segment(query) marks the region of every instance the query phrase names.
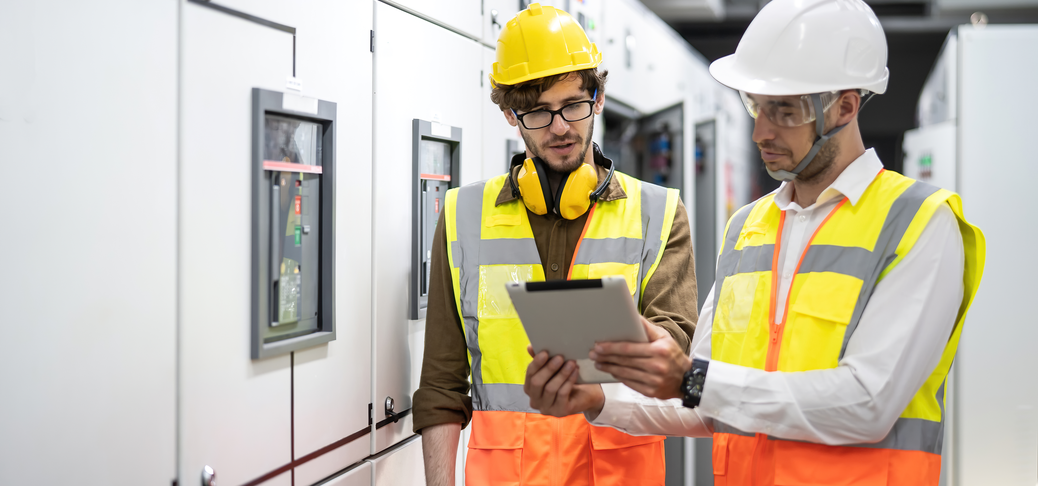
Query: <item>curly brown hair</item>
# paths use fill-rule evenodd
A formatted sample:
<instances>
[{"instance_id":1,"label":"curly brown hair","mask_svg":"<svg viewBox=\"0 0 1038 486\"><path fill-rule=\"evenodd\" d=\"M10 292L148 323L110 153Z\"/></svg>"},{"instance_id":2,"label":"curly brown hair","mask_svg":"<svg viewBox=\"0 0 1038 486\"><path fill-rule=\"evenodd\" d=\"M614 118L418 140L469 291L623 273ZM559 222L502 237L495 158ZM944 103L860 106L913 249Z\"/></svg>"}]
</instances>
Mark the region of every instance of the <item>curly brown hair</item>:
<instances>
[{"instance_id":1,"label":"curly brown hair","mask_svg":"<svg viewBox=\"0 0 1038 486\"><path fill-rule=\"evenodd\" d=\"M503 111L511 109L518 111L528 111L535 106L541 94L549 89L557 83L573 75L579 76L581 80L581 88L585 90L590 94L597 90L599 95L604 94L608 71L599 72L597 68L575 71L532 80L514 85L505 85L492 82L491 100Z\"/></svg>"}]
</instances>

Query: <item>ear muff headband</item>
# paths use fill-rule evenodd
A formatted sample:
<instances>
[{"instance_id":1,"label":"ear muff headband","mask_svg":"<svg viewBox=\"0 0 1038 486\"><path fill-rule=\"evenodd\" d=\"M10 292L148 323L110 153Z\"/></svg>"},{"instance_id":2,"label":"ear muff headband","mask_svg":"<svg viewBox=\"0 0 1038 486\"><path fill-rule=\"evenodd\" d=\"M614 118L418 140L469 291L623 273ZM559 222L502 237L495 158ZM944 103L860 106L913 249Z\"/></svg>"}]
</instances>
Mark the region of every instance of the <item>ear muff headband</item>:
<instances>
[{"instance_id":1,"label":"ear muff headband","mask_svg":"<svg viewBox=\"0 0 1038 486\"><path fill-rule=\"evenodd\" d=\"M612 179L615 168L611 163L607 175L599 185L596 168L588 164L583 164L562 180L556 190L552 191L547 180L547 172L542 161L538 158L527 158L515 178L509 177L513 195L521 198L528 209L535 214L543 215L551 211L569 220L576 219L586 212L592 203L598 200Z\"/></svg>"}]
</instances>

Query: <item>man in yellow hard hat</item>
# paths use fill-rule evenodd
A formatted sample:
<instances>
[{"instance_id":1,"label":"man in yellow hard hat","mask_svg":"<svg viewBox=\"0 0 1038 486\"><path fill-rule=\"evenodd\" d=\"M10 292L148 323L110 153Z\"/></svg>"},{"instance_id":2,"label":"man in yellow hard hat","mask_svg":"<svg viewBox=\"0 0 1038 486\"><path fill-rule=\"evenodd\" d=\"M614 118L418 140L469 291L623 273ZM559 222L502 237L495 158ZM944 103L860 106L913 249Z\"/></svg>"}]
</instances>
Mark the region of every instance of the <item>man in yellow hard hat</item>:
<instances>
[{"instance_id":1,"label":"man in yellow hard hat","mask_svg":"<svg viewBox=\"0 0 1038 486\"><path fill-rule=\"evenodd\" d=\"M591 357L598 366L646 396L673 400L653 400L637 394L620 395L573 383L568 373L542 355L530 363L528 389L533 407L558 416L589 409L588 419L635 433L712 436L714 484L732 486L811 485L938 486L944 437L946 381L968 311L984 269L984 234L965 220L959 195L886 170L874 151L865 149L856 119L867 98L884 92L888 81L886 40L880 22L863 0L772 0L752 21L733 55L715 61L709 69L717 81L739 91L755 123L753 135L770 175L784 181L778 190L739 210L728 222L713 283L689 357L667 336L648 328L652 343L598 343Z\"/></svg>"},{"instance_id":2,"label":"man in yellow hard hat","mask_svg":"<svg viewBox=\"0 0 1038 486\"><path fill-rule=\"evenodd\" d=\"M427 483L434 486L453 485L457 445L461 428L472 421L465 477L467 485L663 486L665 474L663 436L634 437L607 427L591 427L581 415L559 418L536 414L522 388L528 362L528 340L505 289L506 282L596 278L623 275L646 323L668 334L680 349L687 350L694 330L697 300L689 221L677 191L645 183L613 170L613 165L592 142L593 115L602 113L607 73L597 70L603 56L570 15L552 7L534 4L503 26L491 77L493 99L510 125L518 127L526 143L526 154L513 157L509 173L448 192L433 246L425 351L420 386L414 397L414 430L422 434Z\"/></svg>"}]
</instances>

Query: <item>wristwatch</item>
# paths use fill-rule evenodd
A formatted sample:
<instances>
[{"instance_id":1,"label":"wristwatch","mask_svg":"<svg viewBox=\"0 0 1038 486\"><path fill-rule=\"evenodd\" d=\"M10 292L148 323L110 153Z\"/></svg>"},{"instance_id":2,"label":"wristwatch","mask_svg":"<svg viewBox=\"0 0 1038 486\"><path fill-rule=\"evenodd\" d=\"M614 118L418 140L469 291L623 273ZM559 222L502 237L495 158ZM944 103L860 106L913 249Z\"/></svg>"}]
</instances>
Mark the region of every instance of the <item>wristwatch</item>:
<instances>
[{"instance_id":1,"label":"wristwatch","mask_svg":"<svg viewBox=\"0 0 1038 486\"><path fill-rule=\"evenodd\" d=\"M682 383L683 405L689 408L693 408L698 406L702 397L709 361L706 360L694 359L691 368L684 375Z\"/></svg>"}]
</instances>

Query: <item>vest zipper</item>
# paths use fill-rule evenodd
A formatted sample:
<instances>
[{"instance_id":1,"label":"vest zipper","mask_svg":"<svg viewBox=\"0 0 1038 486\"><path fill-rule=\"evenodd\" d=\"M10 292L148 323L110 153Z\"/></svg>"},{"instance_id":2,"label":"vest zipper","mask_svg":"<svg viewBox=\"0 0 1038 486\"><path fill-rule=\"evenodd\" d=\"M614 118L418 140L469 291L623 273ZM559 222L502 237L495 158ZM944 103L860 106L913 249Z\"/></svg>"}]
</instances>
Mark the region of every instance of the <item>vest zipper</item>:
<instances>
[{"instance_id":1,"label":"vest zipper","mask_svg":"<svg viewBox=\"0 0 1038 486\"><path fill-rule=\"evenodd\" d=\"M779 280L778 276L779 254L781 253L782 239L785 217L785 211L781 211L779 230L773 255L772 270L772 280L770 310L769 320L771 331L769 338L767 358L764 371L772 372L778 370L778 361L785 325L788 319L790 303L792 299L791 291L798 274L804 258L817 235L834 214L849 200L845 196L828 214L811 236L801 254L790 281L781 321L776 323L775 316Z\"/></svg>"}]
</instances>

